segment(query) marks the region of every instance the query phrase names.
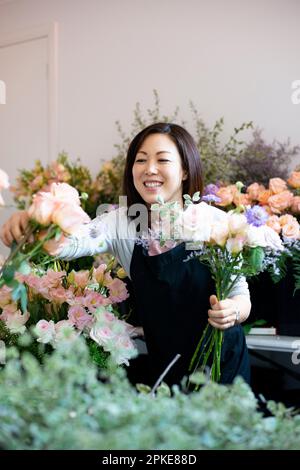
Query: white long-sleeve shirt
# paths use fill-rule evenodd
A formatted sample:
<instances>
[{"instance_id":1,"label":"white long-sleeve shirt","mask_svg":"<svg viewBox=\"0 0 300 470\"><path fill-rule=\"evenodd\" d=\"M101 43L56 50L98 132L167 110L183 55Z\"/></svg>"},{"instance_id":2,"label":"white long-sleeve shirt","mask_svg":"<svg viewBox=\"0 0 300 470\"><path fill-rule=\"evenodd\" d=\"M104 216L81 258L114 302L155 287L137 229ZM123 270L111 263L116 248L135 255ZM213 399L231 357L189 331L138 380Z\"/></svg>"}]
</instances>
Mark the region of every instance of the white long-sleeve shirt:
<instances>
[{"instance_id":1,"label":"white long-sleeve shirt","mask_svg":"<svg viewBox=\"0 0 300 470\"><path fill-rule=\"evenodd\" d=\"M88 224L83 224L77 232L69 238L67 243L59 254L60 258L68 260L78 258L84 256L91 256L102 253L110 253L115 256L130 278L130 266L136 238L137 238L135 222L127 216L127 207L121 207L117 209L97 217ZM230 293L230 297L237 295L244 295L249 296L248 284L243 276L235 285ZM223 211L212 206L207 206L212 213L214 221L221 222L225 215Z\"/></svg>"}]
</instances>

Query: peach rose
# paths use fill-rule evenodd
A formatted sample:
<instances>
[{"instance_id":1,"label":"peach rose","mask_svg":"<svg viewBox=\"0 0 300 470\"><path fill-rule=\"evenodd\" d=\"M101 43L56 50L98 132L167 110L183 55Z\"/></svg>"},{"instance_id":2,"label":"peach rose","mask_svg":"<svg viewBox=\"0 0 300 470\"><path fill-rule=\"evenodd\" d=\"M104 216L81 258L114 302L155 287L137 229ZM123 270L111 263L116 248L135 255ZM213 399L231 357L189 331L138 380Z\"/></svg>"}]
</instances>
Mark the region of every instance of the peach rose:
<instances>
[{"instance_id":1,"label":"peach rose","mask_svg":"<svg viewBox=\"0 0 300 470\"><path fill-rule=\"evenodd\" d=\"M251 203L251 199L248 194L244 194L239 192L236 192L233 197L233 203L237 206L243 205L245 206L250 204Z\"/></svg>"},{"instance_id":2,"label":"peach rose","mask_svg":"<svg viewBox=\"0 0 300 470\"><path fill-rule=\"evenodd\" d=\"M69 204L74 204L79 206L80 204L79 194L77 190L68 184L66 183L52 183L50 187L50 191L54 198L60 202L61 202Z\"/></svg>"},{"instance_id":3,"label":"peach rose","mask_svg":"<svg viewBox=\"0 0 300 470\"><path fill-rule=\"evenodd\" d=\"M300 172L295 171L291 173L291 175L287 181L289 185L293 187L294 188L300 188Z\"/></svg>"},{"instance_id":4,"label":"peach rose","mask_svg":"<svg viewBox=\"0 0 300 470\"><path fill-rule=\"evenodd\" d=\"M273 213L278 214L279 214L290 207L291 203L292 203L293 195L290 191L283 191L279 193L271 196L270 196L268 200L268 203Z\"/></svg>"},{"instance_id":5,"label":"peach rose","mask_svg":"<svg viewBox=\"0 0 300 470\"><path fill-rule=\"evenodd\" d=\"M279 217L276 215L271 215L273 216L269 217L266 223L266 225L273 229L275 231L279 234L281 231L281 226Z\"/></svg>"},{"instance_id":6,"label":"peach rose","mask_svg":"<svg viewBox=\"0 0 300 470\"><path fill-rule=\"evenodd\" d=\"M49 225L52 221L52 214L55 209L57 203L51 194L46 192L40 192L33 196L33 202L28 210L29 217L35 220L42 225Z\"/></svg>"},{"instance_id":7,"label":"peach rose","mask_svg":"<svg viewBox=\"0 0 300 470\"><path fill-rule=\"evenodd\" d=\"M66 204L62 203L55 209L52 215L52 219L53 223L57 224L62 230L68 234L73 234L81 225L90 221L90 217L86 214L80 206L70 205L72 204Z\"/></svg>"},{"instance_id":8,"label":"peach rose","mask_svg":"<svg viewBox=\"0 0 300 470\"><path fill-rule=\"evenodd\" d=\"M298 239L299 237L299 225L296 219L294 220L296 221L285 224L282 228L282 235L287 238Z\"/></svg>"},{"instance_id":9,"label":"peach rose","mask_svg":"<svg viewBox=\"0 0 300 470\"><path fill-rule=\"evenodd\" d=\"M248 194L250 199L254 201L257 201L259 196L262 192L266 190L266 189L264 186L257 183L253 183L247 187L247 194Z\"/></svg>"},{"instance_id":10,"label":"peach rose","mask_svg":"<svg viewBox=\"0 0 300 470\"><path fill-rule=\"evenodd\" d=\"M69 242L68 237L67 239L64 235L60 235L62 236L57 240L54 239L56 238L53 238L47 241L43 244L43 248L52 256L58 256L66 246Z\"/></svg>"},{"instance_id":11,"label":"peach rose","mask_svg":"<svg viewBox=\"0 0 300 470\"><path fill-rule=\"evenodd\" d=\"M269 181L269 189L271 190L272 194L278 194L286 190L287 188L287 184L283 179L279 178L271 178Z\"/></svg>"},{"instance_id":12,"label":"peach rose","mask_svg":"<svg viewBox=\"0 0 300 470\"><path fill-rule=\"evenodd\" d=\"M297 219L291 215L289 214L284 214L286 215L282 215L279 219L279 222L281 226L282 227L287 224L293 223L297 222Z\"/></svg>"},{"instance_id":13,"label":"peach rose","mask_svg":"<svg viewBox=\"0 0 300 470\"><path fill-rule=\"evenodd\" d=\"M300 196L294 196L292 200L291 209L292 212L296 214L299 214L300 212Z\"/></svg>"},{"instance_id":14,"label":"peach rose","mask_svg":"<svg viewBox=\"0 0 300 470\"><path fill-rule=\"evenodd\" d=\"M224 206L224 207L229 205L232 204L234 195L235 195L238 191L235 185L230 185L226 187L222 187L217 191L216 195L222 200L216 204L219 206Z\"/></svg>"}]
</instances>

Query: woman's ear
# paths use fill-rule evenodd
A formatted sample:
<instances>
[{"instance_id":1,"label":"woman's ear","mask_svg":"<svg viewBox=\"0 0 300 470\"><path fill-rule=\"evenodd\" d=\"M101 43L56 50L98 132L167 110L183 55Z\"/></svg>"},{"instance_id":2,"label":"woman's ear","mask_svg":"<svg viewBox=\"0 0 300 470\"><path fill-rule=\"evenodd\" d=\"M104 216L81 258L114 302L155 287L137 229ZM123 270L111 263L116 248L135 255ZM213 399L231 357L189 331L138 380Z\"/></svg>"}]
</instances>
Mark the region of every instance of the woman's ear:
<instances>
[{"instance_id":1,"label":"woman's ear","mask_svg":"<svg viewBox=\"0 0 300 470\"><path fill-rule=\"evenodd\" d=\"M182 181L184 181L188 179L188 172L186 171L184 171L182 179Z\"/></svg>"}]
</instances>

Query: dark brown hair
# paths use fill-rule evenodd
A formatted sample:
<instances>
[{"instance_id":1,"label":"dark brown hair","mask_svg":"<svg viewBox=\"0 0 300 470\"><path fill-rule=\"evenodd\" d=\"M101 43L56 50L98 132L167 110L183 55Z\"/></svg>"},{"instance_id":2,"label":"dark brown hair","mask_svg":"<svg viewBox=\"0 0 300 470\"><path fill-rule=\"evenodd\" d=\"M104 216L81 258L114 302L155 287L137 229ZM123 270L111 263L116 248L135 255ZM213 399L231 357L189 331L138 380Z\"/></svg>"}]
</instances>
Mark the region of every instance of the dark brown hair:
<instances>
[{"instance_id":1,"label":"dark brown hair","mask_svg":"<svg viewBox=\"0 0 300 470\"><path fill-rule=\"evenodd\" d=\"M136 203L145 203L134 186L132 171L136 156L144 141L149 135L157 133L168 135L176 145L181 158L183 170L187 173L187 178L183 183L183 194L188 194L191 196L199 190L202 195L203 187L203 175L200 155L195 142L191 135L182 127L176 124L170 123L154 123L144 129L135 136L129 146L125 166L123 182L123 194L127 196L127 203L128 207Z\"/></svg>"}]
</instances>

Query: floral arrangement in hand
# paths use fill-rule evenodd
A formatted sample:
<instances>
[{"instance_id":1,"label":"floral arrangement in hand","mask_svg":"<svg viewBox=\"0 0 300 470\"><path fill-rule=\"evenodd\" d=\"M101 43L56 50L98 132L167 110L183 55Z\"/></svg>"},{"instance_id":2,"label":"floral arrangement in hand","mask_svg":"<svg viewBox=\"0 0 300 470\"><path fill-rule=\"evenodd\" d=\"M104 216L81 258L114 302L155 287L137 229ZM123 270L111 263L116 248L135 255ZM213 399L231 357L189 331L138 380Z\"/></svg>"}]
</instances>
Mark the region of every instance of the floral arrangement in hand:
<instances>
[{"instance_id":1,"label":"floral arrangement in hand","mask_svg":"<svg viewBox=\"0 0 300 470\"><path fill-rule=\"evenodd\" d=\"M29 327L39 343L56 347L57 343L63 340L72 340L81 334L101 346L111 357L116 364L128 364L128 360L136 355L135 347L130 339L130 334L134 336L134 329L118 318L114 305L126 299L128 295L124 282L118 278L113 279L106 264L102 264L97 268L68 272L68 263L56 261L49 255L48 250L53 254L58 247L67 242L68 235L73 235L82 224L90 221L89 217L80 206L80 199L78 191L66 183L52 183L48 191L41 191L33 196L33 202L28 211L31 220L29 230L20 244L15 247L1 269L0 288L0 319L4 327L3 339L9 343L10 334L23 335ZM63 269L64 264L67 268Z\"/></svg>"},{"instance_id":2,"label":"floral arrangement in hand","mask_svg":"<svg viewBox=\"0 0 300 470\"><path fill-rule=\"evenodd\" d=\"M201 263L205 263L209 268L216 287L216 296L219 301L226 299L235 285L242 276L252 276L265 269L274 262L272 256L277 256L283 249L279 235L270 227L265 224L267 217L263 210L259 218L256 207L250 208L243 214L232 211L227 213L218 211L203 201L199 203L200 194L196 193L192 198L188 195L184 195L186 208L182 210L176 202L166 203L160 198L151 208L157 214L148 236L144 236L141 242L148 248L149 255L154 255L172 248L179 243L185 242L187 250L191 250L186 261L196 256ZM221 373L220 366L223 331L215 328L208 324L202 334L190 364L190 372L194 372L199 366L204 369L212 357L211 379L219 383Z\"/></svg>"}]
</instances>

